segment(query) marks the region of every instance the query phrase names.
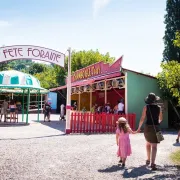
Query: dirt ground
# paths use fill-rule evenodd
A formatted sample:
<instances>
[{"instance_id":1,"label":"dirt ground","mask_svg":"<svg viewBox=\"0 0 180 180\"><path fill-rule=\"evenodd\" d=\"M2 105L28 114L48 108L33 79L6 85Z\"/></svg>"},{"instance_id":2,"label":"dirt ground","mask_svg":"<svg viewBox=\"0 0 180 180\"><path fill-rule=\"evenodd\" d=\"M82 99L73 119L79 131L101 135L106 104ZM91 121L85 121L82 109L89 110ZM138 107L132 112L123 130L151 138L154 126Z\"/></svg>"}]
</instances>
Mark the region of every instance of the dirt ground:
<instances>
[{"instance_id":1,"label":"dirt ground","mask_svg":"<svg viewBox=\"0 0 180 180\"><path fill-rule=\"evenodd\" d=\"M148 167L144 165L146 160L145 141L142 133L130 136L133 154L127 160L126 167L123 168L118 165L118 159L116 156L117 147L115 143L115 134L77 135L64 135L65 122L58 121L60 115L53 115L50 122L42 122L44 116L40 115L41 123L36 123L37 115L31 115L29 116L31 121L29 126L18 125L6 126L0 125L0 180L77 180L98 180L141 179L180 179L180 170L172 164L169 157L170 153L180 148L180 145L175 144L176 132L164 132L165 139L158 147L158 151L157 160L158 170L154 172Z\"/></svg>"}]
</instances>

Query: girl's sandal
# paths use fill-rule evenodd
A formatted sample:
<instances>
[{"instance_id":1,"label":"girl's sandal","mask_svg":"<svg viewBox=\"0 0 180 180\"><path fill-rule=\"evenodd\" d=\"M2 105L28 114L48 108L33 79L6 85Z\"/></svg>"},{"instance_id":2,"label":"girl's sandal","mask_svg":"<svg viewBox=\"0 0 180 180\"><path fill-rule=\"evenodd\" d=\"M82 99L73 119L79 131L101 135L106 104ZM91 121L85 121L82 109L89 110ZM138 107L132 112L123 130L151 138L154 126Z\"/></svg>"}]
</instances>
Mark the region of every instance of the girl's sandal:
<instances>
[{"instance_id":1,"label":"girl's sandal","mask_svg":"<svg viewBox=\"0 0 180 180\"><path fill-rule=\"evenodd\" d=\"M146 165L148 166L150 164L150 160L146 160Z\"/></svg>"},{"instance_id":2,"label":"girl's sandal","mask_svg":"<svg viewBox=\"0 0 180 180\"><path fill-rule=\"evenodd\" d=\"M119 163L122 163L122 160L119 160Z\"/></svg>"},{"instance_id":3,"label":"girl's sandal","mask_svg":"<svg viewBox=\"0 0 180 180\"><path fill-rule=\"evenodd\" d=\"M125 163L122 163L122 167L125 167Z\"/></svg>"},{"instance_id":4,"label":"girl's sandal","mask_svg":"<svg viewBox=\"0 0 180 180\"><path fill-rule=\"evenodd\" d=\"M152 171L153 170L157 170L156 164L151 164Z\"/></svg>"}]
</instances>

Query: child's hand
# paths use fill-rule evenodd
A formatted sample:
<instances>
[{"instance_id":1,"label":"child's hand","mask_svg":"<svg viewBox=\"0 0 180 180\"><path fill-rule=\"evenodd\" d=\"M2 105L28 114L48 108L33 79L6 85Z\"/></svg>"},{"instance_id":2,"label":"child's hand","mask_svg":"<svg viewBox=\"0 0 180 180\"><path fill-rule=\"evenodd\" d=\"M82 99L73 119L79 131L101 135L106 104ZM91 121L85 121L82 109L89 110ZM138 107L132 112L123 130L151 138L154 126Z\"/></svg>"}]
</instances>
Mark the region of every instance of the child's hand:
<instances>
[{"instance_id":1,"label":"child's hand","mask_svg":"<svg viewBox=\"0 0 180 180\"><path fill-rule=\"evenodd\" d=\"M137 131L133 131L132 135L133 134L136 134L140 132Z\"/></svg>"}]
</instances>

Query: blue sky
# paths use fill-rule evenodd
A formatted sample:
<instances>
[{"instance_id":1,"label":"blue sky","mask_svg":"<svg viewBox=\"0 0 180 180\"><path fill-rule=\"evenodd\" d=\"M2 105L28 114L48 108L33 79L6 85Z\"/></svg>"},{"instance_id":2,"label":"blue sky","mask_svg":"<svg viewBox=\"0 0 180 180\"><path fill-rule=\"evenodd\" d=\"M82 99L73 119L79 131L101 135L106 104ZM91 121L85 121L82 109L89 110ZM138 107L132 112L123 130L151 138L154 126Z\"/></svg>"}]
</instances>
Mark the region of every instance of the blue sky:
<instances>
[{"instance_id":1,"label":"blue sky","mask_svg":"<svg viewBox=\"0 0 180 180\"><path fill-rule=\"evenodd\" d=\"M148 73L155 75L160 71L160 63L162 59L162 54L164 46L163 41L164 32L165 30L164 19L166 0L99 0L25 0L7 0L5 1L1 1L0 10L0 46L5 45L37 45L57 50L65 54L67 48L71 47L76 50L82 50L97 49L102 53L109 52L111 56L118 58L124 54L123 67L137 71Z\"/></svg>"}]
</instances>

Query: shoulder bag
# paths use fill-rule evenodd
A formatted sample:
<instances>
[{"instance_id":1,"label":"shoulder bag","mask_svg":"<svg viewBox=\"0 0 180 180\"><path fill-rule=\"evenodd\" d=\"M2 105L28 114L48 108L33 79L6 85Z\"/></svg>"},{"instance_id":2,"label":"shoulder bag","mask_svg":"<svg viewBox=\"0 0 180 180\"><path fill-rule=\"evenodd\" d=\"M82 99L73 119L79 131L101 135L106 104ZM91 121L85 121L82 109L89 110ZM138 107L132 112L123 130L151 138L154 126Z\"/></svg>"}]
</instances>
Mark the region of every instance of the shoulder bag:
<instances>
[{"instance_id":1,"label":"shoulder bag","mask_svg":"<svg viewBox=\"0 0 180 180\"><path fill-rule=\"evenodd\" d=\"M151 112L150 107L148 106L151 117L151 118L155 132L156 133L157 141L160 142L164 140L164 137L161 131L158 131L157 133L156 128L154 124L154 123Z\"/></svg>"}]
</instances>

